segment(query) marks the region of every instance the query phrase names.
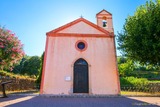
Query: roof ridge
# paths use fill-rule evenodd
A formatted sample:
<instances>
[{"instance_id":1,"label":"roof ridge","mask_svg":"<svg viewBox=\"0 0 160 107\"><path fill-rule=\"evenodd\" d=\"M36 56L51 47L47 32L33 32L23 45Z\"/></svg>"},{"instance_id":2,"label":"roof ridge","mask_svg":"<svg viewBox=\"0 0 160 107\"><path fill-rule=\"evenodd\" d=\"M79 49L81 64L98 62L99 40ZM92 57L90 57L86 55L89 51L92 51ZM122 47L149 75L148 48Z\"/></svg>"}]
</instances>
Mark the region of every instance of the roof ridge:
<instances>
[{"instance_id":1,"label":"roof ridge","mask_svg":"<svg viewBox=\"0 0 160 107\"><path fill-rule=\"evenodd\" d=\"M66 28L65 26L67 26L78 23L79 21L79 20L83 17L79 18L73 21L63 25L55 29L48 32L46 33L55 32L55 33L58 32L60 30L62 30Z\"/></svg>"},{"instance_id":2,"label":"roof ridge","mask_svg":"<svg viewBox=\"0 0 160 107\"><path fill-rule=\"evenodd\" d=\"M57 32L62 30L77 23L82 21L90 26L91 26L96 29L108 35L110 35L110 32L93 23L82 17L81 17L77 19L62 26L50 31L45 34L50 35L50 33L57 33Z\"/></svg>"},{"instance_id":3,"label":"roof ridge","mask_svg":"<svg viewBox=\"0 0 160 107\"><path fill-rule=\"evenodd\" d=\"M96 14L96 16L102 12L103 11L104 11L110 14L111 16L112 14L111 13L104 9L102 10Z\"/></svg>"}]
</instances>

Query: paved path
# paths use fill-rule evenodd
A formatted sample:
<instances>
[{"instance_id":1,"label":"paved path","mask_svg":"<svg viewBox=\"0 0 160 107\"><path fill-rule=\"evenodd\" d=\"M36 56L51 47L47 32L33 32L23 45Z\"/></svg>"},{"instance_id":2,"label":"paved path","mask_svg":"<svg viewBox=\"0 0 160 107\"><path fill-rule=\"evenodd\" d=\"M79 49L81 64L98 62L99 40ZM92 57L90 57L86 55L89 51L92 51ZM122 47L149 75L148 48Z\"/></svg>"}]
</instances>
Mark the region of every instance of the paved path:
<instances>
[{"instance_id":1,"label":"paved path","mask_svg":"<svg viewBox=\"0 0 160 107\"><path fill-rule=\"evenodd\" d=\"M138 106L138 107L142 106L143 107L160 107L160 97L114 97L96 98L57 98L53 97L35 96L17 96L13 95L15 96L9 96L9 98L0 98L0 107L133 107Z\"/></svg>"}]
</instances>

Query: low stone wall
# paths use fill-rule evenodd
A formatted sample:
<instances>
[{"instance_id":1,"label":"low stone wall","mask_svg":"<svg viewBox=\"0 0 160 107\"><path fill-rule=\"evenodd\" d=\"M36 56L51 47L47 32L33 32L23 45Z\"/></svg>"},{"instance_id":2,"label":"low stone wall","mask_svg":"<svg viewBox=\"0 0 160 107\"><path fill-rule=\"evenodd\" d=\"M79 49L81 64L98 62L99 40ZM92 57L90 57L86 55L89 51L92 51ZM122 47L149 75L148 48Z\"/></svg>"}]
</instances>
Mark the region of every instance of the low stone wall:
<instances>
[{"instance_id":1,"label":"low stone wall","mask_svg":"<svg viewBox=\"0 0 160 107\"><path fill-rule=\"evenodd\" d=\"M5 89L8 91L12 91L23 90L28 90L35 89L35 79L27 78L20 78L16 77L15 79L15 77L1 76L0 77L0 84L3 82L12 81L11 83L5 85ZM0 85L0 91L2 90L2 85Z\"/></svg>"}]
</instances>

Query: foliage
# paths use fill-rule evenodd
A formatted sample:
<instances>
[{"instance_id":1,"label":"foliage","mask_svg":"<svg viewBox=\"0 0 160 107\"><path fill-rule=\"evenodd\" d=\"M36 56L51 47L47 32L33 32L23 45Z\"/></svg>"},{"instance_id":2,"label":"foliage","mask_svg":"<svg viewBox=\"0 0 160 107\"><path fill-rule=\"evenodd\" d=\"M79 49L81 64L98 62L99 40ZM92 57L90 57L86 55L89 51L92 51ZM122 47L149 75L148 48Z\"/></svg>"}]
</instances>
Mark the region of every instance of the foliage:
<instances>
[{"instance_id":1,"label":"foliage","mask_svg":"<svg viewBox=\"0 0 160 107\"><path fill-rule=\"evenodd\" d=\"M121 90L126 91L131 91L140 92L155 93L160 92L160 87L159 89L160 83L160 81L150 81L145 78L128 77L121 77L120 80L121 86Z\"/></svg>"},{"instance_id":2,"label":"foliage","mask_svg":"<svg viewBox=\"0 0 160 107\"><path fill-rule=\"evenodd\" d=\"M24 74L32 76L36 76L37 77L39 73L39 71L38 71L40 67L40 57L39 56L35 56L29 57L30 56L26 56L23 58L22 59L19 63L19 64L14 67L13 72L16 73L23 74L24 76Z\"/></svg>"},{"instance_id":3,"label":"foliage","mask_svg":"<svg viewBox=\"0 0 160 107\"><path fill-rule=\"evenodd\" d=\"M138 78L134 77L130 76L132 77L121 77L120 80L121 87L128 86L134 86L135 87L148 85L149 83L149 81L145 78Z\"/></svg>"},{"instance_id":4,"label":"foliage","mask_svg":"<svg viewBox=\"0 0 160 107\"><path fill-rule=\"evenodd\" d=\"M26 55L18 62L18 63L14 65L13 69L13 73L18 74L22 74L22 70L23 71L26 60L29 60L30 57Z\"/></svg>"},{"instance_id":5,"label":"foliage","mask_svg":"<svg viewBox=\"0 0 160 107\"><path fill-rule=\"evenodd\" d=\"M148 82L152 84L155 83L160 83L160 79L159 81L155 80L157 81L153 80Z\"/></svg>"},{"instance_id":6,"label":"foliage","mask_svg":"<svg viewBox=\"0 0 160 107\"><path fill-rule=\"evenodd\" d=\"M149 80L160 80L160 72L158 71L134 71L129 75L127 76L132 76L140 78L147 78Z\"/></svg>"},{"instance_id":7,"label":"foliage","mask_svg":"<svg viewBox=\"0 0 160 107\"><path fill-rule=\"evenodd\" d=\"M30 80L34 79L36 78L30 78L30 77L26 75L14 74L13 72L9 72L0 70L0 76L4 76L14 78L27 79L32 79Z\"/></svg>"},{"instance_id":8,"label":"foliage","mask_svg":"<svg viewBox=\"0 0 160 107\"><path fill-rule=\"evenodd\" d=\"M38 76L38 70L40 67L40 58L37 56L32 56L32 57L25 61L24 66L24 67L21 73L24 74L33 75Z\"/></svg>"},{"instance_id":9,"label":"foliage","mask_svg":"<svg viewBox=\"0 0 160 107\"><path fill-rule=\"evenodd\" d=\"M122 56L118 56L120 57L117 57L118 63L118 70L121 77L128 76L132 76L140 78L146 78L152 80L160 80L160 71L159 67L151 65L143 65L136 61L134 61L128 58Z\"/></svg>"},{"instance_id":10,"label":"foliage","mask_svg":"<svg viewBox=\"0 0 160 107\"><path fill-rule=\"evenodd\" d=\"M20 60L22 60L20 59L24 56L23 45L22 46L20 39L19 41L17 36L16 38L16 35L9 30L5 29L0 27L0 70L2 70L6 68L8 69L9 67L11 71L12 70L12 66Z\"/></svg>"},{"instance_id":11,"label":"foliage","mask_svg":"<svg viewBox=\"0 0 160 107\"><path fill-rule=\"evenodd\" d=\"M130 75L130 73L134 71L135 68L134 63L133 61L127 58L122 57L118 57L118 69L120 76L125 76Z\"/></svg>"},{"instance_id":12,"label":"foliage","mask_svg":"<svg viewBox=\"0 0 160 107\"><path fill-rule=\"evenodd\" d=\"M40 65L39 74L36 82L39 86L40 85L42 76L43 67L44 55L44 51L41 57L41 61Z\"/></svg>"},{"instance_id":13,"label":"foliage","mask_svg":"<svg viewBox=\"0 0 160 107\"><path fill-rule=\"evenodd\" d=\"M139 61L140 63L147 64L160 65L160 53L159 55L160 49L160 17L159 19L160 13L160 0L156 0L156 2L150 1L151 2L146 2L146 4L139 7L137 9L134 15L127 18L122 33L118 33L118 42L119 48L123 53L126 56L133 60Z\"/></svg>"}]
</instances>

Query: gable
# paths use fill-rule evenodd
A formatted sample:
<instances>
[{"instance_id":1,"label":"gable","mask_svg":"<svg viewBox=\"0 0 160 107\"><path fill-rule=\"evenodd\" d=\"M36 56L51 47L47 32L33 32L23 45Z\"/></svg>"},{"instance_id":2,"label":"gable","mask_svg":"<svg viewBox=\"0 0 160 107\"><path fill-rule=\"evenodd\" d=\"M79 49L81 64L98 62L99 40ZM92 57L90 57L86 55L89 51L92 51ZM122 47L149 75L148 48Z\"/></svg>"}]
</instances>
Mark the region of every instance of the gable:
<instances>
[{"instance_id":1,"label":"gable","mask_svg":"<svg viewBox=\"0 0 160 107\"><path fill-rule=\"evenodd\" d=\"M108 12L104 11L103 11L99 14L110 14Z\"/></svg>"},{"instance_id":2,"label":"gable","mask_svg":"<svg viewBox=\"0 0 160 107\"><path fill-rule=\"evenodd\" d=\"M78 34L76 33L81 34L105 34L105 33L101 31L96 29L93 27L82 21L80 22L75 24L62 30L56 33L75 33Z\"/></svg>"},{"instance_id":3,"label":"gable","mask_svg":"<svg viewBox=\"0 0 160 107\"><path fill-rule=\"evenodd\" d=\"M105 10L103 10L98 13L96 14L99 15L105 15L103 14L108 15L113 15L111 13Z\"/></svg>"},{"instance_id":4,"label":"gable","mask_svg":"<svg viewBox=\"0 0 160 107\"><path fill-rule=\"evenodd\" d=\"M99 36L108 37L113 37L114 35L115 34L111 33L108 31L93 23L81 17L82 18L80 18L69 23L65 25L51 31L46 33L48 37L49 36L82 36L83 34L84 38L86 36L97 36L95 37Z\"/></svg>"}]
</instances>

